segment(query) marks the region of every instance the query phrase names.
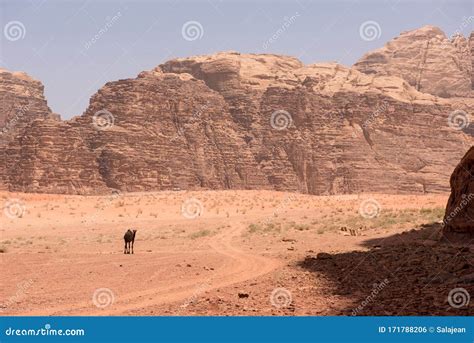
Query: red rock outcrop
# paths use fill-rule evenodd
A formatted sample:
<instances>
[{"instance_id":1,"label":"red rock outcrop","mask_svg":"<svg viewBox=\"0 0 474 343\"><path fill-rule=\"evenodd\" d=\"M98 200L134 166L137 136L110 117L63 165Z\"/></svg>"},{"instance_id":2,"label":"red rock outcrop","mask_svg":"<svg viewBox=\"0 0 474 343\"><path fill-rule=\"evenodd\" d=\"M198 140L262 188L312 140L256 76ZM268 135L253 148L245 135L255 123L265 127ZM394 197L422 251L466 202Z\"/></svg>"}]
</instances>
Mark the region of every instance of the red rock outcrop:
<instances>
[{"instance_id":1,"label":"red rock outcrop","mask_svg":"<svg viewBox=\"0 0 474 343\"><path fill-rule=\"evenodd\" d=\"M362 57L354 66L355 69L367 74L399 76L405 80L419 91L443 97L472 97L472 75L473 69L472 64L474 60L472 53L472 40L468 40L461 35L457 35L450 40L439 28L432 26L426 26L420 29L404 32L399 36L388 42L383 48L370 52Z\"/></svg>"},{"instance_id":2,"label":"red rock outcrop","mask_svg":"<svg viewBox=\"0 0 474 343\"><path fill-rule=\"evenodd\" d=\"M51 112L44 97L44 88L41 83L24 73L6 71L2 69L0 75L0 189L18 190L30 192L75 193L91 193L97 190L104 192L108 191L99 173L95 157L87 147L80 132L61 120L58 115Z\"/></svg>"},{"instance_id":3,"label":"red rock outcrop","mask_svg":"<svg viewBox=\"0 0 474 343\"><path fill-rule=\"evenodd\" d=\"M51 113L43 94L44 88L40 81L35 80L26 74L18 72L10 72L0 68L0 125L2 137L8 131L14 129L22 123L38 117L44 117Z\"/></svg>"},{"instance_id":4,"label":"red rock outcrop","mask_svg":"<svg viewBox=\"0 0 474 343\"><path fill-rule=\"evenodd\" d=\"M248 145L273 187L280 190L299 190L315 194L347 193L368 191L387 192L429 192L447 190L448 171L443 166L444 162L454 166L456 162L453 158L460 158L465 145L473 143L470 137L447 126L448 114L455 109L448 101L418 92L406 82L396 77L368 75L336 64L319 64L304 66L293 58L270 55L247 55L235 53L222 53L210 56L202 56L173 60L162 65L156 70L168 73L186 73L202 79L208 86L221 94L229 105L232 116L249 141ZM276 111L286 111L291 119L291 125L286 130L274 130L270 124L271 116ZM435 132L444 134L446 138L440 151L440 142L433 139Z\"/></svg>"},{"instance_id":5,"label":"red rock outcrop","mask_svg":"<svg viewBox=\"0 0 474 343\"><path fill-rule=\"evenodd\" d=\"M18 191L72 193L88 194L109 192L113 189L140 191L171 189L257 189L261 188L322 194L365 192L409 193L448 191L449 171L456 165L465 150L473 144L473 136L447 125L450 114L457 109L471 114L474 107L473 97L445 99L421 92L401 78L388 75L368 74L333 63L304 65L295 58L275 55L258 55L229 52L168 61L151 71L143 72L136 78L107 83L91 99L89 107L83 115L64 122L54 119L45 102L32 113L21 132L15 131L2 150L0 172L0 187ZM9 102L18 102L25 92L18 90L8 94ZM0 79L0 94L10 91L12 82ZM29 81L35 90L35 81Z\"/></svg>"},{"instance_id":6,"label":"red rock outcrop","mask_svg":"<svg viewBox=\"0 0 474 343\"><path fill-rule=\"evenodd\" d=\"M24 130L33 120L43 118L54 118L58 119L51 111L47 105L43 92L44 88L40 81L35 80L26 74L18 72L10 72L0 68L0 189L5 189L9 187L9 173L6 166L7 162L6 147L17 136L22 137Z\"/></svg>"},{"instance_id":7,"label":"red rock outcrop","mask_svg":"<svg viewBox=\"0 0 474 343\"><path fill-rule=\"evenodd\" d=\"M456 233L466 233L474 236L474 151L474 147L471 147L454 170L450 180L451 190L451 194L447 204L445 216L443 221L445 234Z\"/></svg>"},{"instance_id":8,"label":"red rock outcrop","mask_svg":"<svg viewBox=\"0 0 474 343\"><path fill-rule=\"evenodd\" d=\"M48 118L33 120L21 135L17 135L5 150L3 163L7 172L6 181L9 185L8 189L26 192L61 193L78 194L110 193L99 172L99 164L94 153L86 144L80 131L67 123Z\"/></svg>"},{"instance_id":9,"label":"red rock outcrop","mask_svg":"<svg viewBox=\"0 0 474 343\"><path fill-rule=\"evenodd\" d=\"M114 116L114 124L111 128L87 133L86 139L94 144L94 151L100 164L100 172L107 186L129 191L138 191L158 189L186 189L202 187L212 189L237 188L271 188L246 144L243 136L229 114L226 103L219 94L208 88L204 83L188 75L163 74L154 72L143 72L138 78L109 83L92 98L90 106L84 115L76 122L83 127L89 125L93 121L94 114L105 109Z\"/></svg>"},{"instance_id":10,"label":"red rock outcrop","mask_svg":"<svg viewBox=\"0 0 474 343\"><path fill-rule=\"evenodd\" d=\"M472 88L474 91L474 32L471 32L470 36L469 41L471 56L471 82Z\"/></svg>"}]
</instances>

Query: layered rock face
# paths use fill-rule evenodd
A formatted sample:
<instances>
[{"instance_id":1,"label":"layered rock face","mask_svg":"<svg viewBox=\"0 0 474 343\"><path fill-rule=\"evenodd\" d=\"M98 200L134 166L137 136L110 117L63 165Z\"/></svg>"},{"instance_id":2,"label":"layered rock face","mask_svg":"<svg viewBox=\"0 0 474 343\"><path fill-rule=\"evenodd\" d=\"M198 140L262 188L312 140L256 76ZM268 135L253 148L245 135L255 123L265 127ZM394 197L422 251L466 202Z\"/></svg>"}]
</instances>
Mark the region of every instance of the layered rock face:
<instances>
[{"instance_id":1,"label":"layered rock face","mask_svg":"<svg viewBox=\"0 0 474 343\"><path fill-rule=\"evenodd\" d=\"M7 171L7 146L17 137L23 136L25 128L35 119L58 118L54 116L48 106L43 93L44 88L40 81L35 80L26 74L17 72L10 72L0 68L0 189L6 189L10 186L9 175ZM13 146L21 147L20 145L14 142Z\"/></svg>"},{"instance_id":2,"label":"layered rock face","mask_svg":"<svg viewBox=\"0 0 474 343\"><path fill-rule=\"evenodd\" d=\"M470 49L471 57L471 83L473 90L474 88L474 32L471 32L469 40Z\"/></svg>"},{"instance_id":3,"label":"layered rock face","mask_svg":"<svg viewBox=\"0 0 474 343\"><path fill-rule=\"evenodd\" d=\"M447 125L448 114L458 107L445 100L421 93L399 78L369 75L335 64L319 64L303 66L296 59L278 56L246 55L235 53L224 53L215 55L174 60L161 65L157 70L167 73L181 73L190 74L205 81L208 86L221 94L228 104L232 117L247 137L248 145L267 178L274 188L280 190L298 190L315 194L325 194L363 192L430 192L446 190L449 171L444 171L443 162L455 166L456 160L472 142L471 138ZM289 119L288 127L282 130L272 128L271 121L273 113L280 113L282 119ZM441 133L445 138L442 143L432 137Z\"/></svg>"},{"instance_id":4,"label":"layered rock face","mask_svg":"<svg viewBox=\"0 0 474 343\"><path fill-rule=\"evenodd\" d=\"M105 109L114 116L114 125L108 129L82 133L88 142L93 142L102 177L108 187L131 191L162 189L186 189L202 187L212 189L239 188L270 188L263 174L259 169L257 163L247 147L243 136L229 114L226 102L218 94L207 87L203 82L186 75L162 74L155 72L143 72L138 78L109 83L92 98L90 106L85 114L76 124L85 127L92 121L95 114Z\"/></svg>"},{"instance_id":5,"label":"layered rock face","mask_svg":"<svg viewBox=\"0 0 474 343\"><path fill-rule=\"evenodd\" d=\"M446 213L443 221L445 233L466 233L474 236L474 151L474 147L471 147L454 170L450 180L451 190L451 194L447 204Z\"/></svg>"},{"instance_id":6,"label":"layered rock face","mask_svg":"<svg viewBox=\"0 0 474 343\"><path fill-rule=\"evenodd\" d=\"M368 74L333 63L304 65L295 58L275 55L258 55L230 52L172 60L134 78L108 83L91 98L90 105L82 116L63 122L53 119L47 106L30 118L23 131L13 135L4 148L0 180L4 188L17 191L91 194L111 192L114 188L124 191L139 191L177 189L269 189L306 192L312 194L334 194L364 192L410 193L447 191L450 172L473 142L472 136L449 124L452 111L472 112L474 102L472 98L445 99L421 92L402 78L390 75ZM10 87L0 79L0 92ZM13 92L9 97L14 100L22 94Z\"/></svg>"},{"instance_id":7,"label":"layered rock face","mask_svg":"<svg viewBox=\"0 0 474 343\"><path fill-rule=\"evenodd\" d=\"M0 145L4 145L14 137L22 132L25 127L35 119L43 119L48 118L59 121L60 117L52 113L47 104L44 94L44 87L40 81L35 80L26 74L21 72L10 72L0 68Z\"/></svg>"},{"instance_id":8,"label":"layered rock face","mask_svg":"<svg viewBox=\"0 0 474 343\"><path fill-rule=\"evenodd\" d=\"M17 190L31 192L35 191L57 193L90 193L97 189L107 191L98 171L98 166L92 153L86 146L80 132L76 130L67 123L60 121L59 116L51 112L44 96L44 89L43 84L24 73L0 71L0 189Z\"/></svg>"},{"instance_id":9,"label":"layered rock face","mask_svg":"<svg viewBox=\"0 0 474 343\"><path fill-rule=\"evenodd\" d=\"M24 73L15 72L15 74L0 68L0 126L2 134L7 131L12 130L21 123L39 117L44 117L51 112L47 104L43 93L44 87L39 81L35 80Z\"/></svg>"},{"instance_id":10,"label":"layered rock face","mask_svg":"<svg viewBox=\"0 0 474 343\"><path fill-rule=\"evenodd\" d=\"M364 56L354 65L355 69L367 74L399 76L405 80L419 91L442 97L474 97L473 69L474 57L474 41L472 33L469 40L458 34L450 40L440 29L432 26L426 26L420 29L404 32L398 37L390 41L382 48L369 53Z\"/></svg>"},{"instance_id":11,"label":"layered rock face","mask_svg":"<svg viewBox=\"0 0 474 343\"><path fill-rule=\"evenodd\" d=\"M23 132L15 137L8 145L4 151L2 164L6 171L5 181L9 190L28 192L83 194L104 193L109 192L99 172L99 164L94 153L90 148L79 130L67 123L48 118L33 120Z\"/></svg>"}]
</instances>

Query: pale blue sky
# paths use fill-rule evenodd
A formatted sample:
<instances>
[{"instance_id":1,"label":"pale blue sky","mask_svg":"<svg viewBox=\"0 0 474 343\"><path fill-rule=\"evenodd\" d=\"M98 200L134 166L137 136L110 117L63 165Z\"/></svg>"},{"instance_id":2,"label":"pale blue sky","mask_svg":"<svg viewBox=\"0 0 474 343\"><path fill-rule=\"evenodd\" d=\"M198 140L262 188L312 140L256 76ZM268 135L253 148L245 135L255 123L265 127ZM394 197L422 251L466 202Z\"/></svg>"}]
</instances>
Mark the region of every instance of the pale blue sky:
<instances>
[{"instance_id":1,"label":"pale blue sky","mask_svg":"<svg viewBox=\"0 0 474 343\"><path fill-rule=\"evenodd\" d=\"M106 82L136 76L141 70L149 70L171 58L229 50L259 53L265 52L296 56L305 63L336 61L350 66L366 52L379 47L402 31L413 29L429 24L440 27L449 36L459 29L467 36L473 29L473 21L469 21L469 27L463 29L467 17L474 15L472 0L443 1L362 0L330 1L289 0L285 1L236 1L210 0L114 1L0 0L0 21L1 25L0 64L4 69L24 71L43 82L48 103L52 110L66 118L82 114L88 105L90 97ZM359 33L360 25L368 20L377 22L380 27L380 37L370 41L363 40ZM182 38L182 26L189 21L198 21L202 27L202 37L192 41ZM21 39L12 31L7 34L5 28L12 21L20 22ZM285 24L285 16L289 25L266 49L263 45ZM97 35L97 42L90 42Z\"/></svg>"}]
</instances>

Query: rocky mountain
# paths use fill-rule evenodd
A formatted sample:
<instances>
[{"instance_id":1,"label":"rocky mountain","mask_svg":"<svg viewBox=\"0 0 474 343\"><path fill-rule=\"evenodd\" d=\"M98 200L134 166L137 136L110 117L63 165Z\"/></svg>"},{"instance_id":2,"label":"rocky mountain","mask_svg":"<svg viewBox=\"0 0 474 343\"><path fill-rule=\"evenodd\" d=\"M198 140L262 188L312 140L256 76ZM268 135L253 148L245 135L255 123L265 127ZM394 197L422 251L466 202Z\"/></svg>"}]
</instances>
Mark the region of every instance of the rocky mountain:
<instances>
[{"instance_id":1,"label":"rocky mountain","mask_svg":"<svg viewBox=\"0 0 474 343\"><path fill-rule=\"evenodd\" d=\"M474 71L473 67L474 55L474 33L467 39L459 34L449 39L438 27L426 26L417 30L404 32L399 36L390 41L382 48L369 53L364 56L354 65L355 69L367 74L386 75L397 76L402 78L419 91L446 98L453 97L474 97L474 86L473 81Z\"/></svg>"},{"instance_id":2,"label":"rocky mountain","mask_svg":"<svg viewBox=\"0 0 474 343\"><path fill-rule=\"evenodd\" d=\"M335 194L361 192L413 193L448 191L450 172L474 140L466 129L474 101L468 91L471 86L472 55L460 54L459 73L430 72L413 82L407 75L396 73L396 67L383 72L381 62L370 67L377 59L365 57L351 68L334 63L303 64L293 57L227 52L172 60L134 78L107 83L92 97L85 113L68 121L60 121L47 107L40 84L25 75L3 71L0 75L0 94L8 100L2 104L0 116L3 120L2 149L0 156L0 187L14 191L92 194L110 192L114 189L125 191L140 191L174 189L269 189L306 192L312 194ZM433 28L423 28L410 33L415 42L430 42L438 36ZM25 125L12 124L12 115L26 101L32 101L22 117L27 119ZM429 91L428 85L453 84L453 97L441 97L436 87ZM446 55L429 63L435 71L451 64L451 56ZM415 44L403 33L397 41L397 51L410 50L406 45ZM452 52L457 50L455 41L443 40ZM407 56L405 62L418 58ZM460 71L470 66L469 73ZM430 81L424 86L428 74Z\"/></svg>"}]
</instances>

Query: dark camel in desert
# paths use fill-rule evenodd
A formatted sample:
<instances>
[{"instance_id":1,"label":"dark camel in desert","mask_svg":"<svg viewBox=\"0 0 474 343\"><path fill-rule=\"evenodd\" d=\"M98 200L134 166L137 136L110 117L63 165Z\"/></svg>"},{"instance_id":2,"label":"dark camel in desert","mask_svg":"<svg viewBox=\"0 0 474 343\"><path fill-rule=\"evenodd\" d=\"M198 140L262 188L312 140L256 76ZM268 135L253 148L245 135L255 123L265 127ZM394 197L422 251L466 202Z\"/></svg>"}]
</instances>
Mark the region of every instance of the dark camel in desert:
<instances>
[{"instance_id":1,"label":"dark camel in desert","mask_svg":"<svg viewBox=\"0 0 474 343\"><path fill-rule=\"evenodd\" d=\"M128 229L124 236L125 245L124 250L124 254L132 254L134 253L133 249L135 237L137 230L132 230Z\"/></svg>"}]
</instances>

